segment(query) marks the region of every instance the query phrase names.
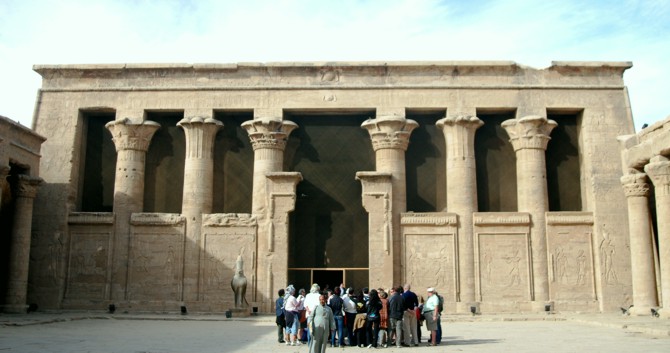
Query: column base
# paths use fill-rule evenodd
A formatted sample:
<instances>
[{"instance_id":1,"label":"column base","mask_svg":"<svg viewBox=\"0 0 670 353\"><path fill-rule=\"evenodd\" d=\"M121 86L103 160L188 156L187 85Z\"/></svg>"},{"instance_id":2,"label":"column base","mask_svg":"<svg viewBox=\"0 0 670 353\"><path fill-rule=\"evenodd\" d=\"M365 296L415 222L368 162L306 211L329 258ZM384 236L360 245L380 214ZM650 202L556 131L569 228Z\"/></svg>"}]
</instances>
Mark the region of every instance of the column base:
<instances>
[{"instance_id":1,"label":"column base","mask_svg":"<svg viewBox=\"0 0 670 353\"><path fill-rule=\"evenodd\" d=\"M25 304L6 304L0 306L0 311L6 313L19 314L23 314L27 313L29 305Z\"/></svg>"},{"instance_id":2,"label":"column base","mask_svg":"<svg viewBox=\"0 0 670 353\"><path fill-rule=\"evenodd\" d=\"M649 306L632 306L627 311L629 315L634 316L648 316L653 315L652 310L652 309L657 310L655 307Z\"/></svg>"},{"instance_id":3,"label":"column base","mask_svg":"<svg viewBox=\"0 0 670 353\"><path fill-rule=\"evenodd\" d=\"M554 302L552 301L543 302L539 301L535 301L531 302L531 310L534 312L545 312L548 314L550 314L554 312Z\"/></svg>"},{"instance_id":4,"label":"column base","mask_svg":"<svg viewBox=\"0 0 670 353\"><path fill-rule=\"evenodd\" d=\"M480 302L457 302L456 305L456 313L461 314L481 315L480 305Z\"/></svg>"}]
</instances>

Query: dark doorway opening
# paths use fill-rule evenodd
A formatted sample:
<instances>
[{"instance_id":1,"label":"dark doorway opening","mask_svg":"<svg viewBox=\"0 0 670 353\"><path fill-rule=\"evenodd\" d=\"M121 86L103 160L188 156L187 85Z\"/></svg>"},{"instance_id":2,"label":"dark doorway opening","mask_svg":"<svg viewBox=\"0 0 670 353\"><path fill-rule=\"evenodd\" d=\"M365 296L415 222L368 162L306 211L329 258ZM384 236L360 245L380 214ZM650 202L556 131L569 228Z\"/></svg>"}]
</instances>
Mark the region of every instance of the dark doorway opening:
<instances>
[{"instance_id":1,"label":"dark doorway opening","mask_svg":"<svg viewBox=\"0 0 670 353\"><path fill-rule=\"evenodd\" d=\"M314 270L312 274L313 278L312 283L318 283L322 290L332 289L339 286L342 283L344 283L344 274L342 270Z\"/></svg>"}]
</instances>

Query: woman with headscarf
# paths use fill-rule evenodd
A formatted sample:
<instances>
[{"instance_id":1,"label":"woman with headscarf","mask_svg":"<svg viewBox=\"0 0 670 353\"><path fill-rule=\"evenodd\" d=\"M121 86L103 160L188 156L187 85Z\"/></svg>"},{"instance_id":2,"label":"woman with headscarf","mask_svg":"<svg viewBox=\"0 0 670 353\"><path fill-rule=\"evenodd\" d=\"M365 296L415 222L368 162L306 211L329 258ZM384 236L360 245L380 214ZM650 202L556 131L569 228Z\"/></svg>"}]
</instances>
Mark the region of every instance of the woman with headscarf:
<instances>
[{"instance_id":1,"label":"woman with headscarf","mask_svg":"<svg viewBox=\"0 0 670 353\"><path fill-rule=\"evenodd\" d=\"M286 332L287 334L286 345L290 345L294 346L302 344L298 341L297 336L299 325L299 317L298 306L299 304L295 296L295 288L293 285L289 285L286 289L285 294L284 309L286 324Z\"/></svg>"}]
</instances>

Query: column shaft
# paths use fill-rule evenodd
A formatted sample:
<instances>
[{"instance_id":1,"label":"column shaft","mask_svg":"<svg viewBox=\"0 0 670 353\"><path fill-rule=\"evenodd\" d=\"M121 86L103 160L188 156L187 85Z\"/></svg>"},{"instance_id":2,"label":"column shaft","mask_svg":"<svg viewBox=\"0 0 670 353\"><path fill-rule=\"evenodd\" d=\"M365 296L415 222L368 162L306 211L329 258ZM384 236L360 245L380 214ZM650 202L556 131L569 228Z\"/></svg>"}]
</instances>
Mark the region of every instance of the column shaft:
<instances>
[{"instance_id":1,"label":"column shaft","mask_svg":"<svg viewBox=\"0 0 670 353\"><path fill-rule=\"evenodd\" d=\"M112 281L108 295L108 299L115 300L127 300L128 270L129 248L131 232L130 218L132 213L143 212L145 164L146 154L153 134L161 126L155 122L147 121L137 124L127 119L107 123L106 128L111 131L117 154L113 208L115 215L114 236L112 252Z\"/></svg>"},{"instance_id":2,"label":"column shaft","mask_svg":"<svg viewBox=\"0 0 670 353\"><path fill-rule=\"evenodd\" d=\"M213 173L214 169L213 160L214 143L216 134L223 124L219 121L212 118L190 117L181 120L177 125L183 128L185 134L186 148L184 175L184 184L182 204L182 213L186 219L186 234L184 248L184 267L182 293L182 301L194 301L201 300L200 280L200 264L201 252L204 246L201 239L202 219L203 213L211 213L213 201Z\"/></svg>"},{"instance_id":3,"label":"column shaft","mask_svg":"<svg viewBox=\"0 0 670 353\"><path fill-rule=\"evenodd\" d=\"M7 289L4 311L6 312L21 313L26 311L27 305L26 305L31 243L31 232L33 208L33 201L36 195L38 186L42 183L42 179L25 175L19 175L17 184L14 217L11 235L12 239L12 243L10 253Z\"/></svg>"},{"instance_id":4,"label":"column shaft","mask_svg":"<svg viewBox=\"0 0 670 353\"><path fill-rule=\"evenodd\" d=\"M470 304L475 301L475 283L473 231L472 213L477 211L476 163L474 149L474 138L477 129L484 124L478 117L464 115L450 116L438 121L436 125L441 128L445 138L446 148L446 171L447 211L459 214L458 233L458 275L457 300L463 303L459 311L469 311Z\"/></svg>"},{"instance_id":5,"label":"column shaft","mask_svg":"<svg viewBox=\"0 0 670 353\"><path fill-rule=\"evenodd\" d=\"M656 281L652 237L652 228L648 202L649 186L646 181L646 174L636 173L623 176L621 180L627 199L628 208L631 263L633 294L633 306L631 313L644 316L649 315L651 307L658 307L656 288Z\"/></svg>"},{"instance_id":6,"label":"column shaft","mask_svg":"<svg viewBox=\"0 0 670 353\"><path fill-rule=\"evenodd\" d=\"M391 230L390 250L386 251L372 245L380 243L378 239L374 239L375 234L370 234L369 258L384 258L384 268L370 268L371 286L380 285L384 283L401 283L401 269L400 265L401 251L400 214L406 211L406 186L405 153L407 149L411 132L418 126L417 122L398 115L383 115L375 118L366 120L361 126L369 132L376 158L376 171L380 173L390 173L392 189L390 204L391 218L384 227ZM372 279L382 282L378 284L372 283ZM389 268L394 269L390 274Z\"/></svg>"},{"instance_id":7,"label":"column shaft","mask_svg":"<svg viewBox=\"0 0 670 353\"><path fill-rule=\"evenodd\" d=\"M656 214L658 233L658 242L659 246L658 253L660 267L661 287L661 304L663 308L661 311L661 317L670 318L670 162L667 158L660 156L656 156L650 160L651 163L647 164L644 169L647 174L652 181L655 189L656 209Z\"/></svg>"},{"instance_id":8,"label":"column shaft","mask_svg":"<svg viewBox=\"0 0 670 353\"><path fill-rule=\"evenodd\" d=\"M548 210L548 196L546 180L546 164L545 153L550 134L557 124L553 121L541 116L529 116L518 119L514 119L503 122L502 126L508 134L516 154L517 184L518 211L531 213L532 284L533 282L532 300L539 302L545 302L549 300L548 268L545 214ZM543 310L543 305L538 305L537 310Z\"/></svg>"},{"instance_id":9,"label":"column shaft","mask_svg":"<svg viewBox=\"0 0 670 353\"><path fill-rule=\"evenodd\" d=\"M283 156L289 134L298 126L293 122L276 118L259 118L244 122L241 126L248 132L254 151L254 162L252 212L257 219L257 249L256 264L252 267L256 269L256 283L252 285L251 297L253 302L259 303L263 312L269 311L276 293L275 288L282 288L285 284L272 282L273 275L270 271L286 273L288 266L288 250L284 253L277 253L270 243L274 234L273 219L268 201L271 199L268 194L268 175L283 171ZM279 278L285 278L285 274L281 274Z\"/></svg>"}]
</instances>

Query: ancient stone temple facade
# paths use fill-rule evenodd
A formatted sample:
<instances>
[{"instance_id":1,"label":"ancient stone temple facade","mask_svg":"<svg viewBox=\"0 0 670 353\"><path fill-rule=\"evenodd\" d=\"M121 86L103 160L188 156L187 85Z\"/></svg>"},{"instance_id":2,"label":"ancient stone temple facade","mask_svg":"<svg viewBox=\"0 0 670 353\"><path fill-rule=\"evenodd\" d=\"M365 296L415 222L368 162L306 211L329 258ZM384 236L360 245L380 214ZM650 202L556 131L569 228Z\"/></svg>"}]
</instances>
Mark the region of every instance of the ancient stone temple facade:
<instances>
[{"instance_id":1,"label":"ancient stone temple facade","mask_svg":"<svg viewBox=\"0 0 670 353\"><path fill-rule=\"evenodd\" d=\"M632 201L621 185L622 166L617 136L635 133L622 73L632 65L625 62L556 62L542 71L510 62L368 62L364 63L322 63L119 65L81 65L35 66L43 78L34 123L36 132L46 137L40 171L44 182L35 200L28 300L44 308L105 309L110 303L127 310L155 310L226 311L235 306L231 283L244 283L248 309L271 313L277 291L290 283L307 289L314 281L324 286L385 287L409 282L419 294L434 286L445 298L446 312L593 311L610 311L633 303L628 207ZM244 271L245 281L232 281L235 273Z\"/></svg>"}]
</instances>

